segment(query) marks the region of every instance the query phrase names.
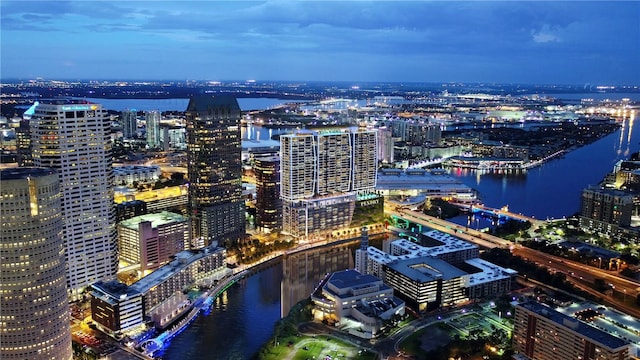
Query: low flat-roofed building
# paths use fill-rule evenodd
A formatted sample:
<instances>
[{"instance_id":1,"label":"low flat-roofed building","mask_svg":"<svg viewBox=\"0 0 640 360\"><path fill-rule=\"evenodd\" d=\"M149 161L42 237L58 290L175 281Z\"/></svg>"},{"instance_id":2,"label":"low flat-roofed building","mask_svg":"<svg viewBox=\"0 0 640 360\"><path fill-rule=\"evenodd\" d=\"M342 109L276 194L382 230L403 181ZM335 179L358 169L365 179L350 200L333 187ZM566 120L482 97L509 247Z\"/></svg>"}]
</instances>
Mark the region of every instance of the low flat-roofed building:
<instances>
[{"instance_id":1,"label":"low flat-roofed building","mask_svg":"<svg viewBox=\"0 0 640 360\"><path fill-rule=\"evenodd\" d=\"M185 184L179 186L174 186L158 189L132 193L133 192L127 192L127 189L116 189L114 196L114 202L117 204L127 201L138 200L146 202L147 212L150 213L165 211L170 211L185 214L188 202L188 188Z\"/></svg>"},{"instance_id":2,"label":"low flat-roofed building","mask_svg":"<svg viewBox=\"0 0 640 360\"><path fill-rule=\"evenodd\" d=\"M478 270L478 272L470 273L463 277L463 286L465 287L468 298L472 300L477 299L482 299L499 294L505 294L511 290L512 279L517 275L517 271L510 269L501 267L479 258L471 259L465 261L466 264ZM469 268L465 266L465 271Z\"/></svg>"},{"instance_id":3,"label":"low flat-roofed building","mask_svg":"<svg viewBox=\"0 0 640 360\"><path fill-rule=\"evenodd\" d=\"M207 247L199 250L182 251L176 254L174 260L151 273L147 276L128 286L117 281L107 282L98 282L91 285L92 316L95 322L99 324L100 329L108 333L116 333L130 328L141 323L147 318L151 318L162 323L169 316L181 311L185 304L173 295L197 285L211 286L216 280L224 278L232 272L225 263L226 251L222 248Z\"/></svg>"},{"instance_id":4,"label":"low flat-roofed building","mask_svg":"<svg viewBox=\"0 0 640 360\"><path fill-rule=\"evenodd\" d=\"M399 169L380 169L378 172L378 177L375 191L385 196L413 196L426 195L427 197L444 198L449 198L459 202L472 202L477 200L477 194L474 190L445 172L436 170L414 169L403 170Z\"/></svg>"},{"instance_id":5,"label":"low flat-roofed building","mask_svg":"<svg viewBox=\"0 0 640 360\"><path fill-rule=\"evenodd\" d=\"M149 313L153 308L167 299L177 291L183 291L195 285L210 285L216 280L228 275L231 270L227 268L225 260L226 256L226 252L223 248L215 247L207 247L197 250L186 250L175 254L175 259L168 264L164 265L145 277L132 284L131 287L144 294L145 308Z\"/></svg>"},{"instance_id":6,"label":"low flat-roofed building","mask_svg":"<svg viewBox=\"0 0 640 360\"><path fill-rule=\"evenodd\" d=\"M419 311L424 311L435 307L452 305L458 302L506 293L510 290L513 277L518 273L512 269L504 268L478 258L479 252L478 246L447 234L434 230L423 233L430 240L425 243L435 246L424 246L405 239L392 240L389 245L389 254L370 245L366 250L366 257L360 254L366 266L360 265L358 270L378 277L398 291L398 296L406 295L405 299L409 305L416 306ZM425 262L435 264L435 272L429 272L429 267L413 266L414 271L421 270L423 275L415 278L425 283L416 282L415 289L408 288L404 293L397 286L409 286L411 271L405 267L412 266L414 259L421 259ZM444 274L437 279L449 278L454 274L458 274L456 280L448 279L446 285L454 288L439 288L438 282L427 278L428 274L437 277L439 271ZM439 294L442 290L451 291L443 296ZM423 292L417 297L418 289ZM389 279L390 273L395 279Z\"/></svg>"},{"instance_id":7,"label":"low flat-roofed building","mask_svg":"<svg viewBox=\"0 0 640 360\"><path fill-rule=\"evenodd\" d=\"M143 304L143 294L118 281L99 281L91 285L91 315L93 320L101 331L110 334L117 334L137 326L143 324L145 314Z\"/></svg>"},{"instance_id":8,"label":"low flat-roofed building","mask_svg":"<svg viewBox=\"0 0 640 360\"><path fill-rule=\"evenodd\" d=\"M620 360L631 359L631 343L570 316L560 313L547 306L534 301L524 303L516 305L513 338L513 347L519 359L530 360L572 360L576 359L593 360Z\"/></svg>"},{"instance_id":9,"label":"low flat-roofed building","mask_svg":"<svg viewBox=\"0 0 640 360\"><path fill-rule=\"evenodd\" d=\"M441 306L451 306L468 300L464 290L462 278L466 273L442 260L427 256L417 257L393 261L383 266L385 274L385 283L397 291L397 295L419 311L433 310Z\"/></svg>"},{"instance_id":10,"label":"low flat-roofed building","mask_svg":"<svg viewBox=\"0 0 640 360\"><path fill-rule=\"evenodd\" d=\"M395 315L404 315L404 301L394 296L394 289L384 284L382 280L372 275L362 274L355 270L342 270L327 276L319 287L311 296L314 306L313 315L318 320L326 319L332 322L347 324L351 321L358 322L358 330L349 331L355 335L366 338L375 338L383 324L382 320L389 320Z\"/></svg>"},{"instance_id":11,"label":"low flat-roofed building","mask_svg":"<svg viewBox=\"0 0 640 360\"><path fill-rule=\"evenodd\" d=\"M114 178L114 185L118 186L121 185L133 186L135 184L152 184L159 180L161 173L159 166L124 165L126 166L113 166Z\"/></svg>"},{"instance_id":12,"label":"low flat-roofed building","mask_svg":"<svg viewBox=\"0 0 640 360\"><path fill-rule=\"evenodd\" d=\"M190 223L189 218L169 212L165 212L137 216L123 221L118 224L118 240L120 252L120 259L130 264L139 264L142 271L155 269L171 261L172 256L190 246Z\"/></svg>"},{"instance_id":13,"label":"low flat-roofed building","mask_svg":"<svg viewBox=\"0 0 640 360\"><path fill-rule=\"evenodd\" d=\"M404 239L393 241L390 246L390 254L395 255L413 254L416 256L431 256L445 261L453 265L457 265L462 263L466 260L479 257L479 247L472 243L468 242L449 234L436 230L430 230L420 234L422 246Z\"/></svg>"}]
</instances>

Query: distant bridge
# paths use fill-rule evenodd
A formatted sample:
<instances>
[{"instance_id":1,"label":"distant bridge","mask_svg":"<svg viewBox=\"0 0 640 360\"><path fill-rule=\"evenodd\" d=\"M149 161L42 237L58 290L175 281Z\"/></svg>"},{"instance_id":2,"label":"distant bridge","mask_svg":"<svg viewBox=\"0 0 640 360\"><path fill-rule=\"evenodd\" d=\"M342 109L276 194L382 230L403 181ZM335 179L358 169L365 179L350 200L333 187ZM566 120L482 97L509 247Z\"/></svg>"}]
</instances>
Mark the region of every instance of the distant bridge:
<instances>
[{"instance_id":1,"label":"distant bridge","mask_svg":"<svg viewBox=\"0 0 640 360\"><path fill-rule=\"evenodd\" d=\"M508 206L503 206L505 207L499 209L487 207L488 206L474 204L470 206L470 212L473 214L478 214L493 218L495 218L499 221L501 220L505 221L511 219L522 221L528 221L533 224L535 224L540 221L540 220L520 214L513 213L508 211Z\"/></svg>"}]
</instances>

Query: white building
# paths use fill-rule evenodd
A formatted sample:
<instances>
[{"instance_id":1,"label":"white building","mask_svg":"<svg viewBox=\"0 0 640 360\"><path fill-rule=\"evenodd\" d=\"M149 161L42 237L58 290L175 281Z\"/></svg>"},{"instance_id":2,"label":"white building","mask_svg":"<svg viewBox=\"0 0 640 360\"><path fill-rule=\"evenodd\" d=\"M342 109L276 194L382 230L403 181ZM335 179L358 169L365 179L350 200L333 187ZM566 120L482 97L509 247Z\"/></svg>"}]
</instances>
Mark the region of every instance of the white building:
<instances>
[{"instance_id":1,"label":"white building","mask_svg":"<svg viewBox=\"0 0 640 360\"><path fill-rule=\"evenodd\" d=\"M68 289L72 298L76 298L84 288L95 281L109 279L115 277L118 265L118 256L113 199L112 145L110 139L110 120L101 105L82 101L62 100L43 100L36 108L30 123L34 166L54 168L60 176L62 197L63 235L67 268L67 277Z\"/></svg>"},{"instance_id":2,"label":"white building","mask_svg":"<svg viewBox=\"0 0 640 360\"><path fill-rule=\"evenodd\" d=\"M122 166L114 167L114 186L122 186L120 185L132 186L136 183L141 184L153 184L160 179L161 171L159 166L126 165L127 166Z\"/></svg>"},{"instance_id":3,"label":"white building","mask_svg":"<svg viewBox=\"0 0 640 360\"><path fill-rule=\"evenodd\" d=\"M161 119L161 115L159 111L155 110L151 111L147 111L145 114L146 126L146 134L147 144L148 148L153 149L157 149L161 147L160 123Z\"/></svg>"},{"instance_id":4,"label":"white building","mask_svg":"<svg viewBox=\"0 0 640 360\"><path fill-rule=\"evenodd\" d=\"M323 131L300 131L296 133L281 136L281 196L283 200L283 231L297 237L308 237L315 233L337 229L348 225L351 221L355 207L356 194L371 191L376 187L377 159L377 136L375 130L362 130L355 128Z\"/></svg>"},{"instance_id":5,"label":"white building","mask_svg":"<svg viewBox=\"0 0 640 360\"><path fill-rule=\"evenodd\" d=\"M121 120L123 128L123 139L133 139L137 133L137 114L136 110L125 109L121 113Z\"/></svg>"},{"instance_id":6,"label":"white building","mask_svg":"<svg viewBox=\"0 0 640 360\"><path fill-rule=\"evenodd\" d=\"M389 320L395 315L404 315L405 307L404 301L394 297L394 290L385 284L378 278L372 275L362 274L355 270L345 270L333 273L323 280L323 284L310 296L314 304L313 314L315 319L328 321L346 325L352 322L357 324L356 329L352 328L350 333L365 338L375 338L383 324L383 320Z\"/></svg>"},{"instance_id":7,"label":"white building","mask_svg":"<svg viewBox=\"0 0 640 360\"><path fill-rule=\"evenodd\" d=\"M62 228L62 218L60 210L60 186L58 174L51 169L37 168L0 169L0 217L2 225L0 229L0 308L0 359L63 359L70 360L72 356L69 308L66 293L65 266L63 254L64 248L61 236Z\"/></svg>"},{"instance_id":8,"label":"white building","mask_svg":"<svg viewBox=\"0 0 640 360\"><path fill-rule=\"evenodd\" d=\"M366 254L356 254L367 265L359 264L360 271L379 277L396 290L409 304L414 305L421 311L435 308L442 305L452 305L466 300L483 298L509 292L513 278L517 272L480 259L478 246L437 230L431 230L422 234L434 246L423 246L408 240L400 239L390 242L388 252L369 246Z\"/></svg>"}]
</instances>

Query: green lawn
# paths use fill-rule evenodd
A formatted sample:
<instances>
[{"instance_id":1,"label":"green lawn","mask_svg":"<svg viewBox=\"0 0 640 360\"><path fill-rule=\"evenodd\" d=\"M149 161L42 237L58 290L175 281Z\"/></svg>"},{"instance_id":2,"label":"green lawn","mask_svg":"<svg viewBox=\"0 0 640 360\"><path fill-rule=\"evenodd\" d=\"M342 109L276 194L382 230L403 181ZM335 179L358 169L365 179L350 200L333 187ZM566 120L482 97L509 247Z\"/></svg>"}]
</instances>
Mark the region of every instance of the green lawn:
<instances>
[{"instance_id":1,"label":"green lawn","mask_svg":"<svg viewBox=\"0 0 640 360\"><path fill-rule=\"evenodd\" d=\"M259 359L270 360L291 359L295 360L316 359L324 359L327 355L334 359L345 359L372 360L376 358L374 353L363 351L356 346L338 339L318 334L315 338L306 336L294 337L289 337L278 339L278 343L275 347L273 345L263 349L259 355Z\"/></svg>"}]
</instances>

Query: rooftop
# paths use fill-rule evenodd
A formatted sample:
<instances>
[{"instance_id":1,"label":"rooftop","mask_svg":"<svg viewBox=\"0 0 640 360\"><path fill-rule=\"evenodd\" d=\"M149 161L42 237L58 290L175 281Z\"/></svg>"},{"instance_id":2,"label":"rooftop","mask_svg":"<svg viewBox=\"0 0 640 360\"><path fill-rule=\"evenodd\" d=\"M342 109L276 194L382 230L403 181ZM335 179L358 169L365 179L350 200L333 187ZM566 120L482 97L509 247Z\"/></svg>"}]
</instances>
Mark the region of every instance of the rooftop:
<instances>
[{"instance_id":1,"label":"rooftop","mask_svg":"<svg viewBox=\"0 0 640 360\"><path fill-rule=\"evenodd\" d=\"M33 167L19 167L17 168L6 168L0 170L0 180L11 180L26 179L32 177L39 177L43 176L54 175L58 173L51 168Z\"/></svg>"},{"instance_id":2,"label":"rooftop","mask_svg":"<svg viewBox=\"0 0 640 360\"><path fill-rule=\"evenodd\" d=\"M412 280L424 283L433 281L438 279L448 280L468 275L465 272L442 260L427 256L418 257L394 261L387 264L388 267L408 277Z\"/></svg>"},{"instance_id":3,"label":"rooftop","mask_svg":"<svg viewBox=\"0 0 640 360\"><path fill-rule=\"evenodd\" d=\"M368 286L382 281L378 278L369 274L362 274L355 270L342 270L334 273L330 278L328 282L334 286L339 289L354 288L364 286Z\"/></svg>"},{"instance_id":4,"label":"rooftop","mask_svg":"<svg viewBox=\"0 0 640 360\"><path fill-rule=\"evenodd\" d=\"M547 306L534 301L529 301L529 302L518 304L517 307L522 307L554 322L562 327L571 329L583 336L610 349L617 349L629 345L629 342L623 340L578 320L572 317L561 313Z\"/></svg>"},{"instance_id":5,"label":"rooftop","mask_svg":"<svg viewBox=\"0 0 640 360\"><path fill-rule=\"evenodd\" d=\"M241 111L238 103L236 98L232 96L226 95L218 95L214 96L210 95L200 95L191 97L187 107L186 111L193 111L201 113L206 112L210 109L212 110L224 108L228 107L231 111L239 113Z\"/></svg>"},{"instance_id":6,"label":"rooftop","mask_svg":"<svg viewBox=\"0 0 640 360\"><path fill-rule=\"evenodd\" d=\"M223 250L223 248L213 248L209 247L197 251L187 250L175 254L176 259L152 272L152 273L132 284L130 288L143 294L147 292L153 287L168 279L181 270L185 268L192 263L200 259Z\"/></svg>"},{"instance_id":7,"label":"rooftop","mask_svg":"<svg viewBox=\"0 0 640 360\"><path fill-rule=\"evenodd\" d=\"M147 214L134 217L120 222L119 225L125 227L137 230L140 223L148 221L152 223L152 227L155 228L162 225L179 222L185 222L189 219L181 215L165 211L159 213Z\"/></svg>"},{"instance_id":8,"label":"rooftop","mask_svg":"<svg viewBox=\"0 0 640 360\"><path fill-rule=\"evenodd\" d=\"M510 278L518 273L517 271L508 268L504 268L479 258L465 260L465 263L482 271L480 272L464 276L465 286L472 286L503 279Z\"/></svg>"}]
</instances>

